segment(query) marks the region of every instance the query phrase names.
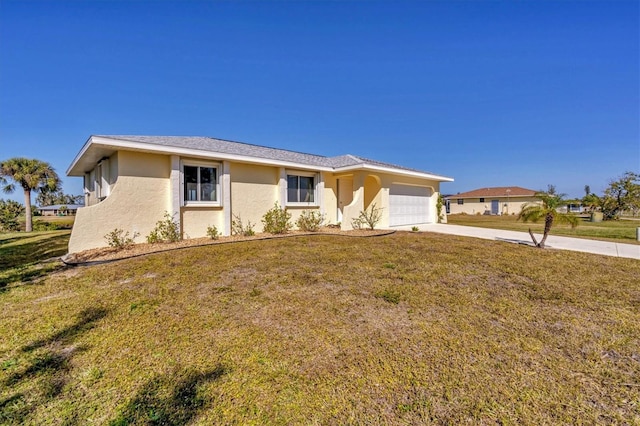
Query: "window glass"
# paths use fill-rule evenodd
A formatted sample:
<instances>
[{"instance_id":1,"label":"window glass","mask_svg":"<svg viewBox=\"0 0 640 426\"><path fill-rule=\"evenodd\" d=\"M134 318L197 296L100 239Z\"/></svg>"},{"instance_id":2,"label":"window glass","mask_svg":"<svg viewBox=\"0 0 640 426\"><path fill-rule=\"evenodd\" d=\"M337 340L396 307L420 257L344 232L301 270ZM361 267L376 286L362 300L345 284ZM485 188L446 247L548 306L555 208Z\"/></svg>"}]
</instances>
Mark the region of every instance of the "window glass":
<instances>
[{"instance_id":1,"label":"window glass","mask_svg":"<svg viewBox=\"0 0 640 426\"><path fill-rule=\"evenodd\" d=\"M188 166L184 166L185 195L184 196L185 201L198 201L197 197L198 193L197 189L198 177L198 167Z\"/></svg>"},{"instance_id":2,"label":"window glass","mask_svg":"<svg viewBox=\"0 0 640 426\"><path fill-rule=\"evenodd\" d=\"M200 167L200 181L201 185L200 194L200 201L216 201L215 193L216 181L215 183L216 177L215 169L211 167Z\"/></svg>"},{"instance_id":3,"label":"window glass","mask_svg":"<svg viewBox=\"0 0 640 426\"><path fill-rule=\"evenodd\" d=\"M298 176L288 175L287 178L287 202L298 202L298 197L299 181Z\"/></svg>"},{"instance_id":4,"label":"window glass","mask_svg":"<svg viewBox=\"0 0 640 426\"><path fill-rule=\"evenodd\" d=\"M457 199L457 204L462 205L464 204L464 199Z\"/></svg>"},{"instance_id":5,"label":"window glass","mask_svg":"<svg viewBox=\"0 0 640 426\"><path fill-rule=\"evenodd\" d=\"M315 190L314 177L310 176L287 175L287 202L294 203L313 203Z\"/></svg>"},{"instance_id":6,"label":"window glass","mask_svg":"<svg viewBox=\"0 0 640 426\"><path fill-rule=\"evenodd\" d=\"M306 203L314 202L314 192L313 183L314 179L311 177L300 176L300 196L299 201L302 202L308 202Z\"/></svg>"},{"instance_id":7,"label":"window glass","mask_svg":"<svg viewBox=\"0 0 640 426\"><path fill-rule=\"evenodd\" d=\"M193 166L184 165L183 169L184 177L184 202L208 202L217 201L217 170L215 167Z\"/></svg>"},{"instance_id":8,"label":"window glass","mask_svg":"<svg viewBox=\"0 0 640 426\"><path fill-rule=\"evenodd\" d=\"M485 198L481 198L480 197L479 202L485 202Z\"/></svg>"}]
</instances>

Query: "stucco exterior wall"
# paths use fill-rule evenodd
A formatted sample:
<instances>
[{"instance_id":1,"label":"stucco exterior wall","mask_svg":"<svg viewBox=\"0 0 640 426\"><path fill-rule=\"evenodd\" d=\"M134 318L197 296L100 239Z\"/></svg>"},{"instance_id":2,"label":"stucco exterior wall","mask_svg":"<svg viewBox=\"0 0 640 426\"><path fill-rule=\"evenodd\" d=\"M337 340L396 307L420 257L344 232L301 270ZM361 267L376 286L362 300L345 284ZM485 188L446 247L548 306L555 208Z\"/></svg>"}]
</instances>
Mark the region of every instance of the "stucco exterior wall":
<instances>
[{"instance_id":1,"label":"stucco exterior wall","mask_svg":"<svg viewBox=\"0 0 640 426\"><path fill-rule=\"evenodd\" d=\"M524 204L529 203L535 203L539 204L540 200L534 197L512 197L508 198L506 197L485 197L484 202L480 202L480 198L474 198L464 199L464 204L458 204L456 197L450 197L450 214L469 214L473 215L478 214L490 214L492 202L494 200L498 200L499 204L499 214L515 215L519 214Z\"/></svg>"},{"instance_id":2,"label":"stucco exterior wall","mask_svg":"<svg viewBox=\"0 0 640 426\"><path fill-rule=\"evenodd\" d=\"M118 177L116 183L112 186L110 195L98 204L78 209L69 244L69 253L77 252L94 248L106 246L105 235L115 229L120 229L131 234L139 233L134 242L144 242L146 237L154 228L157 221L162 219L165 211L169 211L169 156L131 152L120 152L118 163Z\"/></svg>"},{"instance_id":3,"label":"stucco exterior wall","mask_svg":"<svg viewBox=\"0 0 640 426\"><path fill-rule=\"evenodd\" d=\"M330 173L323 173L324 187L322 195L323 199L323 213L325 216L325 224L337 224L337 208L338 204L337 195L337 181L334 175Z\"/></svg>"},{"instance_id":4,"label":"stucco exterior wall","mask_svg":"<svg viewBox=\"0 0 640 426\"><path fill-rule=\"evenodd\" d=\"M224 217L222 207L181 207L181 219L183 238L187 239L192 238L199 238L207 236L207 228L210 226L215 226L220 234L222 234L224 227Z\"/></svg>"},{"instance_id":5,"label":"stucco exterior wall","mask_svg":"<svg viewBox=\"0 0 640 426\"><path fill-rule=\"evenodd\" d=\"M271 209L279 198L279 190L278 185L280 176L280 172L279 168L236 163L231 163L230 168L231 190L231 207L233 215L239 215L244 225L249 221L254 225L254 231L262 233L263 225L261 221L264 214Z\"/></svg>"}]
</instances>

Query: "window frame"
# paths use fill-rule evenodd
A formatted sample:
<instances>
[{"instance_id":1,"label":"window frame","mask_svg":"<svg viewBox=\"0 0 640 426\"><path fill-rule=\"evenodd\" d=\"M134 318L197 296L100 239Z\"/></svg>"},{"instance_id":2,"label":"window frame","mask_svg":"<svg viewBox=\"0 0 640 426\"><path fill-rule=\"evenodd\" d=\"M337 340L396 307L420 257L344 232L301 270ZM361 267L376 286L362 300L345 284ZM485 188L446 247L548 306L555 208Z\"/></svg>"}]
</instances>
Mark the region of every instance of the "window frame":
<instances>
[{"instance_id":1,"label":"window frame","mask_svg":"<svg viewBox=\"0 0 640 426\"><path fill-rule=\"evenodd\" d=\"M457 199L457 204L460 205L464 205L464 199Z\"/></svg>"},{"instance_id":2,"label":"window frame","mask_svg":"<svg viewBox=\"0 0 640 426\"><path fill-rule=\"evenodd\" d=\"M319 180L318 173L295 170L286 170L286 175L285 179L286 183L285 200L285 205L294 207L297 206L319 206L317 186L318 186ZM294 176L298 178L298 192L297 196L298 200L300 199L300 190L299 177L313 178L313 201L305 202L306 201L289 201L289 176Z\"/></svg>"},{"instance_id":3,"label":"window frame","mask_svg":"<svg viewBox=\"0 0 640 426\"><path fill-rule=\"evenodd\" d=\"M221 163L204 161L190 160L182 160L180 166L180 193L181 205L184 207L220 207L222 198L220 177L221 175ZM201 192L201 187L200 168L213 168L215 171L215 180L214 191L216 200L212 201L192 200L186 200L186 188L185 167L194 167L198 168L197 187L196 193L198 198L200 198Z\"/></svg>"}]
</instances>

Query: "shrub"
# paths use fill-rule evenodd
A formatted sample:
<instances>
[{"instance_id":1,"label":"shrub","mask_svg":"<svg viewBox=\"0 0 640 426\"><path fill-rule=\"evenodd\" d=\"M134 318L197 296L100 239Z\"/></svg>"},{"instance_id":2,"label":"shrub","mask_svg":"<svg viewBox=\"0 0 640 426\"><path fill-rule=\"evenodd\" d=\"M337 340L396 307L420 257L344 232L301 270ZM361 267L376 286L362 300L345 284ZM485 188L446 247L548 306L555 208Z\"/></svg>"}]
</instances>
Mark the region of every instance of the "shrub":
<instances>
[{"instance_id":1,"label":"shrub","mask_svg":"<svg viewBox=\"0 0 640 426\"><path fill-rule=\"evenodd\" d=\"M325 215L316 210L304 210L299 217L296 222L296 226L302 231L311 232L317 232L323 224L325 220Z\"/></svg>"},{"instance_id":2,"label":"shrub","mask_svg":"<svg viewBox=\"0 0 640 426\"><path fill-rule=\"evenodd\" d=\"M138 232L134 232L133 236L130 236L128 231L126 232L121 229L117 228L105 235L106 242L109 246L118 250L124 249L129 247L134 244L134 239L138 236Z\"/></svg>"},{"instance_id":3,"label":"shrub","mask_svg":"<svg viewBox=\"0 0 640 426\"><path fill-rule=\"evenodd\" d=\"M437 222L441 224L444 220L444 215L442 212L442 210L445 204L445 202L444 198L441 193L438 193L438 196L436 204L437 214Z\"/></svg>"},{"instance_id":4,"label":"shrub","mask_svg":"<svg viewBox=\"0 0 640 426\"><path fill-rule=\"evenodd\" d=\"M23 214L25 209L23 205L15 201L11 200L4 200L0 199L0 231L5 232L19 231L20 227L18 217Z\"/></svg>"},{"instance_id":5,"label":"shrub","mask_svg":"<svg viewBox=\"0 0 640 426\"><path fill-rule=\"evenodd\" d=\"M231 226L231 231L232 235L251 236L256 235L253 229L254 225L249 221L247 221L247 225L244 225L239 215L233 215Z\"/></svg>"},{"instance_id":6,"label":"shrub","mask_svg":"<svg viewBox=\"0 0 640 426\"><path fill-rule=\"evenodd\" d=\"M157 222L154 229L146 238L147 242L152 244L162 242L176 242L181 240L181 237L178 223L174 219L168 212L165 212L164 219Z\"/></svg>"},{"instance_id":7,"label":"shrub","mask_svg":"<svg viewBox=\"0 0 640 426\"><path fill-rule=\"evenodd\" d=\"M293 227L290 221L291 217L291 214L279 206L277 202L276 202L273 208L272 208L266 212L262 219L262 223L264 224L264 232L275 234L283 234L288 232Z\"/></svg>"},{"instance_id":8,"label":"shrub","mask_svg":"<svg viewBox=\"0 0 640 426\"><path fill-rule=\"evenodd\" d=\"M59 224L51 222L37 220L33 220L32 225L33 232L34 231L50 231L62 229L62 228Z\"/></svg>"},{"instance_id":9,"label":"shrub","mask_svg":"<svg viewBox=\"0 0 640 426\"><path fill-rule=\"evenodd\" d=\"M206 234L211 238L211 239L216 240L218 239L220 234L215 225L211 225L213 226L208 226Z\"/></svg>"},{"instance_id":10,"label":"shrub","mask_svg":"<svg viewBox=\"0 0 640 426\"><path fill-rule=\"evenodd\" d=\"M358 217L352 220L352 227L355 229L366 229L373 230L382 217L382 208L376 208L376 204L374 202L370 208L360 212Z\"/></svg>"},{"instance_id":11,"label":"shrub","mask_svg":"<svg viewBox=\"0 0 640 426\"><path fill-rule=\"evenodd\" d=\"M419 230L420 229L416 226L412 226L411 231L414 232L418 232Z\"/></svg>"}]
</instances>

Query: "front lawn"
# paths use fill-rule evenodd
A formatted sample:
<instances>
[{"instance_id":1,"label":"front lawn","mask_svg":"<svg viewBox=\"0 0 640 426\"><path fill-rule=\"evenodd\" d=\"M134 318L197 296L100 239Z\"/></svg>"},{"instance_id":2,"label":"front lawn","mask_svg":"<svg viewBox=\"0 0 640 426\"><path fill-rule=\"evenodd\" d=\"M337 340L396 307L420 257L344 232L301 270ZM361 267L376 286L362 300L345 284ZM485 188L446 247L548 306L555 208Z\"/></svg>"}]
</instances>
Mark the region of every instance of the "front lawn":
<instances>
[{"instance_id":1,"label":"front lawn","mask_svg":"<svg viewBox=\"0 0 640 426\"><path fill-rule=\"evenodd\" d=\"M613 221L593 222L583 219L577 227L573 229L568 225L562 225L554 224L551 231L550 235L566 236L633 244L640 244L636 238L636 230L640 225L640 220L621 220ZM496 216L486 215L470 215L456 214L447 216L448 223L456 225L472 226L526 232L531 228L534 233L542 234L544 227L544 220L536 223L518 221L515 215Z\"/></svg>"},{"instance_id":2,"label":"front lawn","mask_svg":"<svg viewBox=\"0 0 640 426\"><path fill-rule=\"evenodd\" d=\"M58 258L66 254L68 250L68 243L71 231L66 229L59 231L52 231L0 233L0 292L5 291L7 287L15 283L19 283L29 280L33 280L61 267L60 261L45 262L49 259Z\"/></svg>"},{"instance_id":3,"label":"front lawn","mask_svg":"<svg viewBox=\"0 0 640 426\"><path fill-rule=\"evenodd\" d=\"M398 233L382 237L304 236L216 245L156 254L100 266L72 268L57 272L33 285L15 285L0 294L0 424L416 424L636 424L640 422L640 261L564 251L541 250L507 243L427 233Z\"/></svg>"}]
</instances>

